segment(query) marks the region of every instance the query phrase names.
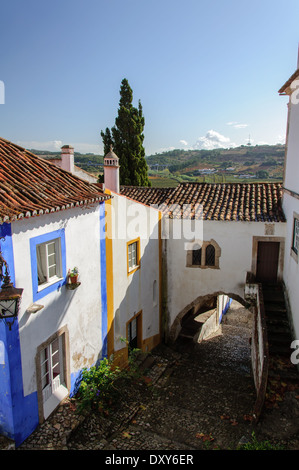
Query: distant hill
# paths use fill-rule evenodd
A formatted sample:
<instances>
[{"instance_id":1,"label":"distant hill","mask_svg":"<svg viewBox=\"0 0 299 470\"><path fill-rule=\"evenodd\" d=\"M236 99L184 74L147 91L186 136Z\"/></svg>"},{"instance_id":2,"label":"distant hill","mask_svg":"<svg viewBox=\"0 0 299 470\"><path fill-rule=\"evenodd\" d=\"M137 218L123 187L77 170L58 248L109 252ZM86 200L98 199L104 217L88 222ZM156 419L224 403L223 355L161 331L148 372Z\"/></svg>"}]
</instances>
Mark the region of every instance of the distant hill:
<instances>
[{"instance_id":1,"label":"distant hill","mask_svg":"<svg viewBox=\"0 0 299 470\"><path fill-rule=\"evenodd\" d=\"M163 185L167 178L171 186L183 181L197 181L216 182L239 181L249 180L256 181L264 180L268 181L275 180L282 180L284 163L285 145L261 145L257 146L243 145L238 148L206 150L180 150L178 149L149 156L146 158L149 168L149 175L153 185Z\"/></svg>"},{"instance_id":2,"label":"distant hill","mask_svg":"<svg viewBox=\"0 0 299 470\"><path fill-rule=\"evenodd\" d=\"M74 152L74 160L76 165L89 173L98 174L103 172L103 156L91 153L83 154L79 152ZM29 151L36 155L41 156L48 159L55 158L55 156L60 157L61 153L59 152L53 152L42 150L38 150L32 149Z\"/></svg>"},{"instance_id":3,"label":"distant hill","mask_svg":"<svg viewBox=\"0 0 299 470\"><path fill-rule=\"evenodd\" d=\"M243 145L238 148L206 150L182 150L178 149L147 156L146 160L149 168L149 176L153 186L173 187L182 182L187 181L210 182L253 181L280 181L283 177L285 150L285 145L261 145L255 146ZM103 173L103 155L75 153L74 156L76 165L88 172L95 174ZM50 158L60 155L60 152L52 152L31 149L31 153Z\"/></svg>"}]
</instances>

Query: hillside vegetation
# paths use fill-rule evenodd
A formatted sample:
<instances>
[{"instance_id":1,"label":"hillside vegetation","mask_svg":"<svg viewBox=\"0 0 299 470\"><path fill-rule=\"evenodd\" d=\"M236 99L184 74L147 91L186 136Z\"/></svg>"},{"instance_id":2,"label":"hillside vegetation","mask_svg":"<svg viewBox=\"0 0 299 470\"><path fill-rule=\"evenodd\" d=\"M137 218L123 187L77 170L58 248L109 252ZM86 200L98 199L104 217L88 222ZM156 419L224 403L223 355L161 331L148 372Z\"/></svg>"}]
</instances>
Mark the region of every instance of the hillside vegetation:
<instances>
[{"instance_id":1,"label":"hillside vegetation","mask_svg":"<svg viewBox=\"0 0 299 470\"><path fill-rule=\"evenodd\" d=\"M285 145L268 145L252 146L248 145L230 149L200 150L173 150L153 155L147 156L148 172L152 187L174 187L181 182L193 181L198 182L229 182L282 181L284 164ZM75 164L87 172L98 175L103 173L103 155L83 154L75 152ZM52 158L60 153L54 152L31 150L32 152L45 158Z\"/></svg>"},{"instance_id":2,"label":"hillside vegetation","mask_svg":"<svg viewBox=\"0 0 299 470\"><path fill-rule=\"evenodd\" d=\"M230 149L200 150L174 150L146 157L149 168L149 175L153 186L174 186L181 182L187 181L212 182L263 181L282 181L283 175L285 145L276 145L250 146L248 145Z\"/></svg>"}]
</instances>

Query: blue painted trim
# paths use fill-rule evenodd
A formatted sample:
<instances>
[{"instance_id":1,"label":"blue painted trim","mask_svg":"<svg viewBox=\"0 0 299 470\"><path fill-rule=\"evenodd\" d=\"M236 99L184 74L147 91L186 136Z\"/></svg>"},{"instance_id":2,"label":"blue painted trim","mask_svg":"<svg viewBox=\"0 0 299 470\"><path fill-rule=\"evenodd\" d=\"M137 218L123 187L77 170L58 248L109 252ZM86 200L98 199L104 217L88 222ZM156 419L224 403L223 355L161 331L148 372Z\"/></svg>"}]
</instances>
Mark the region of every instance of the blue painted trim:
<instances>
[{"instance_id":1,"label":"blue painted trim","mask_svg":"<svg viewBox=\"0 0 299 470\"><path fill-rule=\"evenodd\" d=\"M231 304L233 299L231 298L229 298L228 301L225 306L220 316L219 321L219 325L221 322L223 317L227 312Z\"/></svg>"},{"instance_id":2,"label":"blue painted trim","mask_svg":"<svg viewBox=\"0 0 299 470\"><path fill-rule=\"evenodd\" d=\"M100 204L100 257L101 279L101 292L102 324L102 358L107 357L107 339L108 329L107 306L107 290L106 267L106 230L105 226L106 222L105 215L105 204L104 202Z\"/></svg>"},{"instance_id":3,"label":"blue painted trim","mask_svg":"<svg viewBox=\"0 0 299 470\"><path fill-rule=\"evenodd\" d=\"M65 229L59 229L30 239L31 268L32 281L33 299L34 302L44 297L50 293L58 289L66 283L66 254L65 233ZM44 243L58 238L60 239L61 249L62 279L38 291L37 259L36 254L36 246L42 243Z\"/></svg>"},{"instance_id":4,"label":"blue painted trim","mask_svg":"<svg viewBox=\"0 0 299 470\"><path fill-rule=\"evenodd\" d=\"M0 364L0 433L14 440L17 448L32 432L39 424L37 393L35 392L25 397L23 389L23 384L21 354L18 319L16 319L12 325L10 330L4 322L0 321L0 340L3 344L4 348L4 363ZM5 237L5 240L0 240L3 256L9 266L9 271L11 280L15 285L15 275L11 224L4 224L0 226L0 237Z\"/></svg>"}]
</instances>

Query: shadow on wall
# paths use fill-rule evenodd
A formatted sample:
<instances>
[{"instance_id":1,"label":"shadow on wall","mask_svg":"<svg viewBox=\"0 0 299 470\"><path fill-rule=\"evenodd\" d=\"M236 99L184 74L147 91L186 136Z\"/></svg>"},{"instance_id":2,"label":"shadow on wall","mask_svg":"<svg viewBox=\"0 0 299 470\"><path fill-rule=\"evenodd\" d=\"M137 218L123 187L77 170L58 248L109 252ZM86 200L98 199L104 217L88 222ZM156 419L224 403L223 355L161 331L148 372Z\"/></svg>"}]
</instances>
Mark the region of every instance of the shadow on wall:
<instances>
[{"instance_id":1,"label":"shadow on wall","mask_svg":"<svg viewBox=\"0 0 299 470\"><path fill-rule=\"evenodd\" d=\"M127 263L127 253L125 253L126 263L119 262L115 259L110 261L117 271L111 273L113 280L109 279L114 291L107 297L108 309L108 325L106 339L108 357L112 356L116 365L126 367L128 359L128 343L144 352L150 351L159 344L161 337L161 245L159 238L160 222L149 225L152 231L146 240L141 238L139 244L140 253L138 268L129 273ZM132 240L124 240L121 244L124 250L128 250L127 242ZM115 253L107 253L107 260L111 256L115 256ZM121 297L118 303L113 303L120 295ZM127 220L128 225L131 220Z\"/></svg>"}]
</instances>

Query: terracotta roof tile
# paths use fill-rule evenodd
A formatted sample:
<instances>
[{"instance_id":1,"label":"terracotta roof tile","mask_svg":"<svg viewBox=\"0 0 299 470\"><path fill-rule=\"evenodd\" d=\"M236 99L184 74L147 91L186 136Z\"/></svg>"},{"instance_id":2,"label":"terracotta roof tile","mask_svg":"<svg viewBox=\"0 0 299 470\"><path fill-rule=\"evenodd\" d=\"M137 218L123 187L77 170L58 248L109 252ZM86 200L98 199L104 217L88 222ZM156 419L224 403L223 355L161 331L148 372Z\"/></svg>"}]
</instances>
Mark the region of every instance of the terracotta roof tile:
<instances>
[{"instance_id":1,"label":"terracotta roof tile","mask_svg":"<svg viewBox=\"0 0 299 470\"><path fill-rule=\"evenodd\" d=\"M281 203L282 197L282 183L223 183L219 184L199 183L183 183L174 188L153 188L121 187L121 193L126 196L148 205L155 204L162 206L162 212L172 218L200 218L201 212L196 213L196 209L200 206L202 207L202 216L204 220L242 221L271 222L285 222L285 217L283 212Z\"/></svg>"},{"instance_id":2,"label":"terracotta roof tile","mask_svg":"<svg viewBox=\"0 0 299 470\"><path fill-rule=\"evenodd\" d=\"M111 197L106 195L96 185L90 184L49 162L35 155L21 147L10 142L0 137L0 223L7 222L21 218L53 212L77 206L85 205L100 201Z\"/></svg>"}]
</instances>

